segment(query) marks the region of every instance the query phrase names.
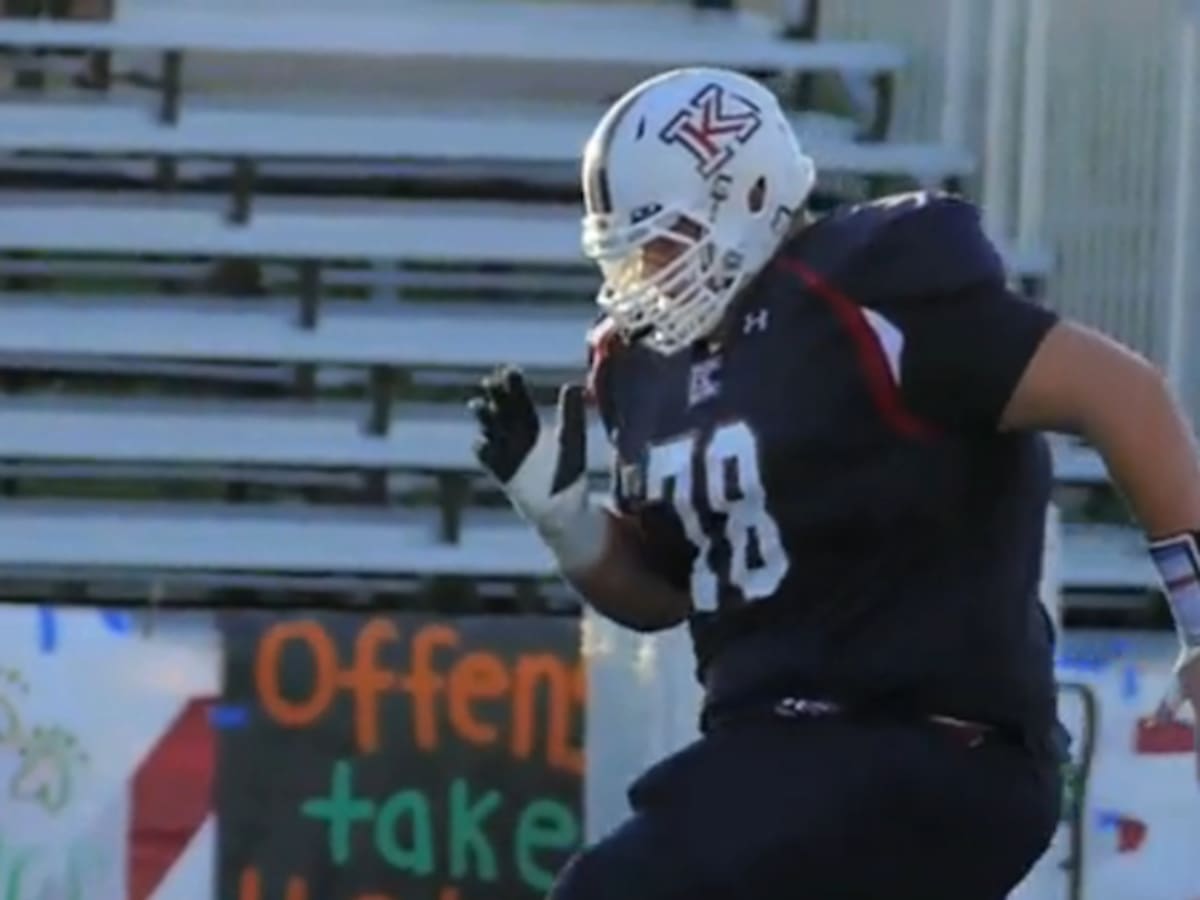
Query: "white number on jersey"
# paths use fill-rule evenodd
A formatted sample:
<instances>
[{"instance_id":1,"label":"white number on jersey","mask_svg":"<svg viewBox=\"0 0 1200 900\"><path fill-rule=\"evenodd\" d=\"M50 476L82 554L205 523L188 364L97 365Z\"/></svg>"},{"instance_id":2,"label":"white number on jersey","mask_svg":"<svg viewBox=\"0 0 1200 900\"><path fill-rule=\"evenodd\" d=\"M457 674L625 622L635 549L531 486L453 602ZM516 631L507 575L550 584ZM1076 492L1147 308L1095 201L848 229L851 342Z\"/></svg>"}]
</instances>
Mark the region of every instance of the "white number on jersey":
<instances>
[{"instance_id":1,"label":"white number on jersey","mask_svg":"<svg viewBox=\"0 0 1200 900\"><path fill-rule=\"evenodd\" d=\"M697 449L695 436L689 435L650 448L647 467L647 499L672 503L688 539L698 552L691 576L691 593L697 611L716 610L720 574L749 601L773 594L790 568L777 525L766 509L766 499L760 474L757 441L752 429L741 421L720 426L703 448L700 486L693 484L692 461ZM724 535L730 546L730 564L728 573L715 572L708 558L715 536L705 532L695 507L697 488L701 489L709 510L725 516Z\"/></svg>"}]
</instances>

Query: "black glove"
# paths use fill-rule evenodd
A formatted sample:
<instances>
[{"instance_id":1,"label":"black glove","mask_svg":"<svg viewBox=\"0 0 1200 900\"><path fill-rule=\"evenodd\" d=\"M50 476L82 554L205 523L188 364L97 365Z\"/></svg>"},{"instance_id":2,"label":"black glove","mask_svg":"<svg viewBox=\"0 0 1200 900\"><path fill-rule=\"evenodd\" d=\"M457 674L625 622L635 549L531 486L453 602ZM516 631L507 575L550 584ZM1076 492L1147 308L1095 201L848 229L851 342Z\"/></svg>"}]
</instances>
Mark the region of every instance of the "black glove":
<instances>
[{"instance_id":1,"label":"black glove","mask_svg":"<svg viewBox=\"0 0 1200 900\"><path fill-rule=\"evenodd\" d=\"M522 373L516 367L504 366L482 380L479 389L468 405L478 420L482 433L474 445L475 455L501 486L518 512L544 532L560 530L586 508L586 420L583 386L566 383L560 390L558 402L558 424L552 431L542 426Z\"/></svg>"}]
</instances>

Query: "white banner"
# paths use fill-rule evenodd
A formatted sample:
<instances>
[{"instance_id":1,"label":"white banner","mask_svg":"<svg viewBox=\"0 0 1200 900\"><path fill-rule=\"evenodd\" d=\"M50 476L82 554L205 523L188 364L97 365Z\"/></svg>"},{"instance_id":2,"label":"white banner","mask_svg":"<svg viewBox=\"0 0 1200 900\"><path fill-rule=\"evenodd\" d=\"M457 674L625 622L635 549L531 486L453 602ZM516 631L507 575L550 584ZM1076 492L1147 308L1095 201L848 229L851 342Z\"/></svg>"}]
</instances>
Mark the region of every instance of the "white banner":
<instances>
[{"instance_id":1,"label":"white banner","mask_svg":"<svg viewBox=\"0 0 1200 900\"><path fill-rule=\"evenodd\" d=\"M154 789L135 797L136 778L169 783L171 759L156 752L192 701L217 693L220 659L214 632L204 624L167 617L148 636L124 613L28 606L0 608L0 896L6 900L147 900L162 898L176 868L191 856L208 856L188 863L206 874L173 897L211 898L212 845L191 840L157 871L152 852L142 864L130 851L130 836L143 820L157 825L172 802L171 794Z\"/></svg>"}]
</instances>

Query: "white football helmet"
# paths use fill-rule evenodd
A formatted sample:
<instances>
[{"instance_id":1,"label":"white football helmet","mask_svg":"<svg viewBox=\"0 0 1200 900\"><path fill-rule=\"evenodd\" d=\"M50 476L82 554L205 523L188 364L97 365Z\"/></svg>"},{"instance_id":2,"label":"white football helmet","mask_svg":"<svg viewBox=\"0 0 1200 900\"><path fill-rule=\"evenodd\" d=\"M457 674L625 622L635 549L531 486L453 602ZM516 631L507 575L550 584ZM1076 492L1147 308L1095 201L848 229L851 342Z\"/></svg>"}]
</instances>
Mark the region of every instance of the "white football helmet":
<instances>
[{"instance_id":1,"label":"white football helmet","mask_svg":"<svg viewBox=\"0 0 1200 900\"><path fill-rule=\"evenodd\" d=\"M601 119L584 150L582 178L586 209L582 240L584 253L598 264L605 279L597 300L624 336L640 338L660 353L671 354L708 335L719 324L728 305L776 251L815 185L814 162L802 151L794 131L773 93L755 80L732 71L704 68L672 70L643 82L621 97Z\"/></svg>"}]
</instances>

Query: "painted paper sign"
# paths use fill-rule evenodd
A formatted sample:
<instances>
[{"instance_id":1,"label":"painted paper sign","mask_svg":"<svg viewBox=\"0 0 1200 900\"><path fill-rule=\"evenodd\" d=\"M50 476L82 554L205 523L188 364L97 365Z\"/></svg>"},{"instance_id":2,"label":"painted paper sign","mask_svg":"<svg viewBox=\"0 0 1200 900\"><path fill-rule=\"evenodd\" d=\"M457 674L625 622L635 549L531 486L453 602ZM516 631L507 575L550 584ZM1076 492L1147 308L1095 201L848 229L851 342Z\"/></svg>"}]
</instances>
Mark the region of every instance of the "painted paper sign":
<instances>
[{"instance_id":1,"label":"painted paper sign","mask_svg":"<svg viewBox=\"0 0 1200 900\"><path fill-rule=\"evenodd\" d=\"M270 615L247 613L224 616L225 686L220 710L219 896L241 900L461 900L541 897L582 836L582 725L586 691L577 619L524 616L453 618L347 613Z\"/></svg>"}]
</instances>

